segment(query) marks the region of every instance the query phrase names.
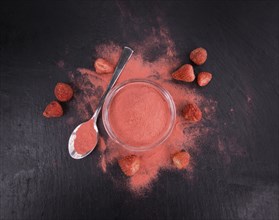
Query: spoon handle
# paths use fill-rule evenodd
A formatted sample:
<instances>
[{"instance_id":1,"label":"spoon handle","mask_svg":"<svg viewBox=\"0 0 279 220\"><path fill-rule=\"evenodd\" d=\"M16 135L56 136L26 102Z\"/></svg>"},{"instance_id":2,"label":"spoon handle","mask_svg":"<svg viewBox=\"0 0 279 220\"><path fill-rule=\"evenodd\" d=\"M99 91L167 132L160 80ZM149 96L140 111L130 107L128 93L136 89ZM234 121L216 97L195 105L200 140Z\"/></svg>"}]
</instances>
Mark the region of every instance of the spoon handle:
<instances>
[{"instance_id":1,"label":"spoon handle","mask_svg":"<svg viewBox=\"0 0 279 220\"><path fill-rule=\"evenodd\" d=\"M130 58L134 51L130 48L128 47L124 47L120 58L112 76L112 78L106 90L100 100L96 110L92 118L96 120L97 119L104 102L105 99L107 95L110 90L114 85L119 77L127 62Z\"/></svg>"}]
</instances>

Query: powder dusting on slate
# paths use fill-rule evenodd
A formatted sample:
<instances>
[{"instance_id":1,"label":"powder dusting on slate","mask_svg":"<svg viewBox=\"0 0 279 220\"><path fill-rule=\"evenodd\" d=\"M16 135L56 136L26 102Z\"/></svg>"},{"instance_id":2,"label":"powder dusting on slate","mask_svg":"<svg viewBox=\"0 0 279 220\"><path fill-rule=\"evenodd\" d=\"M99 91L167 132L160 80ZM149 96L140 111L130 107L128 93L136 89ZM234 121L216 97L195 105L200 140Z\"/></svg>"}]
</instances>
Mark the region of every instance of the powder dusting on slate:
<instances>
[{"instance_id":1,"label":"powder dusting on slate","mask_svg":"<svg viewBox=\"0 0 279 220\"><path fill-rule=\"evenodd\" d=\"M174 128L169 138L161 145L149 151L137 153L129 151L109 139L104 129L101 129L98 145L100 156L99 166L103 172L109 175L116 184L122 183L123 178L120 169L117 170L118 174L114 175L117 165L117 160L128 155L135 154L139 156L141 160L140 170L133 176L126 179L126 185L134 193L139 195L151 189L153 184L158 178L160 170L176 170L171 159L172 155L181 150L189 152L191 156L190 163L187 169L180 172L189 179L192 178L195 167L195 160L203 147L203 140L216 131L216 127L217 121L215 115L217 105L216 101L204 95L198 87L188 83L180 83L171 78L171 73L186 61L179 60L173 41L172 41L166 28L161 28L159 31L152 33L145 39L141 43L129 45L135 52L127 64L116 85L129 79L147 79L155 82L167 90L171 95L175 103L177 115ZM96 74L93 65L90 69L81 67L75 72L70 72L69 77L72 82L80 92L75 95L74 104L81 120L85 120L89 118L94 111L102 94L106 88L111 78L111 74ZM94 57L100 57L105 59L115 66L121 54L122 47L112 42L96 45ZM188 103L195 103L200 107L203 113L203 120L197 123L190 123L186 122L182 115L182 109ZM158 44L164 49L154 58L148 59L155 49L159 51ZM221 140L217 144L222 145Z\"/></svg>"}]
</instances>

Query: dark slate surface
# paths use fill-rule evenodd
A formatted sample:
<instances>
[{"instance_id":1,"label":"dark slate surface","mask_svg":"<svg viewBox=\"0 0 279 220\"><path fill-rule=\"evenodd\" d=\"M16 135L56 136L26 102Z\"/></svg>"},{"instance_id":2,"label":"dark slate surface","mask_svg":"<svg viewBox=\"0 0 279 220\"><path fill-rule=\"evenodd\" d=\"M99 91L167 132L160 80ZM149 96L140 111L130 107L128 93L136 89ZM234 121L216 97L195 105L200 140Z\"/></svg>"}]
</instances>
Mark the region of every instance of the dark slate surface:
<instances>
[{"instance_id":1,"label":"dark slate surface","mask_svg":"<svg viewBox=\"0 0 279 220\"><path fill-rule=\"evenodd\" d=\"M25 1L20 4L15 1L0 1L0 70L1 76L0 89L1 119L0 142L1 148L0 161L1 165L0 182L0 219L124 219L278 219L278 213L278 3L262 1L213 2L153 1L84 1L64 3L60 1L44 3ZM68 81L67 75L57 68L56 62L61 59L65 59L69 65L68 69L91 65L93 47L97 44L111 40L122 45L132 42L138 42L147 35L151 26L156 27L159 15L169 29L181 59L186 61L190 50L201 45L208 49L210 58L204 67L214 72L214 82L201 92L218 101L217 115L219 122L229 125L219 133L233 142L221 153L213 147L216 137L209 137L201 153L196 159L196 170L194 179L190 184L178 173L163 172L158 182L154 184L153 191L142 198L136 198L123 188L114 186L110 178L102 173L97 167L98 152L79 162L69 159L66 143L73 127L65 124L66 119L76 113L74 109L68 108L66 115L58 120L47 120L41 116L47 102L53 99L52 89L57 81ZM128 10L131 15L131 20L124 17Z\"/></svg>"}]
</instances>

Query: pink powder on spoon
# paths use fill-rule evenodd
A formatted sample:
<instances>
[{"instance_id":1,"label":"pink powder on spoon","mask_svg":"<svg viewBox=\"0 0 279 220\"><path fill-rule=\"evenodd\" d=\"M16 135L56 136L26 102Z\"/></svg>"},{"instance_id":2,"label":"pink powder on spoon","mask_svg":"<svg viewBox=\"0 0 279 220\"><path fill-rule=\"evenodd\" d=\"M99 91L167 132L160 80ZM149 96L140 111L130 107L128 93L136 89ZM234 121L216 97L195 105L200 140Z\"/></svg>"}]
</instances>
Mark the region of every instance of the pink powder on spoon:
<instances>
[{"instance_id":1,"label":"pink powder on spoon","mask_svg":"<svg viewBox=\"0 0 279 220\"><path fill-rule=\"evenodd\" d=\"M77 131L76 135L76 139L74 141L74 145L75 151L79 154L83 155L90 151L96 144L97 142L97 136L96 132L93 127L94 123L93 119L89 120L89 121L82 124Z\"/></svg>"}]
</instances>

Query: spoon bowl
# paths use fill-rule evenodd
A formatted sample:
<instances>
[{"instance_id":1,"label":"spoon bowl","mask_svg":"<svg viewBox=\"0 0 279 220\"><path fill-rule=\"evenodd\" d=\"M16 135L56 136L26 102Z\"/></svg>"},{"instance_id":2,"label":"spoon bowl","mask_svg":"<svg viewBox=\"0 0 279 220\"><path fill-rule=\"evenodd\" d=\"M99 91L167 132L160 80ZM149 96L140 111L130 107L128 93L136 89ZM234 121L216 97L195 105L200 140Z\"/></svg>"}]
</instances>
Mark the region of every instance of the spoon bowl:
<instances>
[{"instance_id":1,"label":"spoon bowl","mask_svg":"<svg viewBox=\"0 0 279 220\"><path fill-rule=\"evenodd\" d=\"M94 124L93 129L95 130L96 134L96 143L92 143L92 147L93 146L91 150L84 154L79 154L75 149L75 145L74 145L76 137L77 134L76 134L79 128L87 123L90 123L91 120L95 120L92 118L91 119L87 121L82 123L75 128L71 135L69 139L68 146L69 153L72 158L75 159L81 159L85 157L91 153L95 148L98 142L99 136L98 128L96 123L94 121L93 124Z\"/></svg>"}]
</instances>

